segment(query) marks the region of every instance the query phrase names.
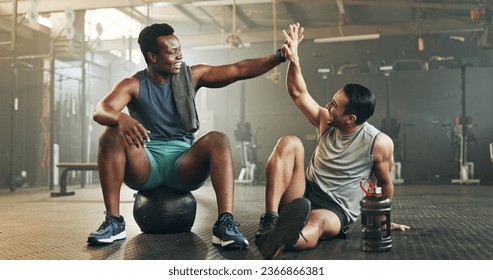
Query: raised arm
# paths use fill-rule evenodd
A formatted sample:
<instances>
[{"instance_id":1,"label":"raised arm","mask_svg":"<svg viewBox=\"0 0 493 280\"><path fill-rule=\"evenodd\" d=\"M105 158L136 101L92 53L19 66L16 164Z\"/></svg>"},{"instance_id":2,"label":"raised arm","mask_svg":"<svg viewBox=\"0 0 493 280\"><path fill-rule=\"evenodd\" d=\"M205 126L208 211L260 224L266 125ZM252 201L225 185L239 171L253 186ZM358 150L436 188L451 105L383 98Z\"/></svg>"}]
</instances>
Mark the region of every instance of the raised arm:
<instances>
[{"instance_id":1,"label":"raised arm","mask_svg":"<svg viewBox=\"0 0 493 280\"><path fill-rule=\"evenodd\" d=\"M283 34L285 38L285 43L281 49L283 54L289 62L287 73L287 86L290 97L303 113L308 120L321 132L326 126L328 113L326 108L320 106L311 96L308 91L307 86L303 77L300 64L298 52L298 46L303 39L303 29L298 23L289 25L288 31L283 30Z\"/></svg>"},{"instance_id":2,"label":"raised arm","mask_svg":"<svg viewBox=\"0 0 493 280\"><path fill-rule=\"evenodd\" d=\"M273 54L262 57L242 60L238 62L231 64L216 66L212 66L204 64L200 64L192 66L193 78L196 91L197 90L202 87L217 88L223 87L239 80L250 79L262 75L281 63L284 61L280 59L274 54Z\"/></svg>"}]
</instances>

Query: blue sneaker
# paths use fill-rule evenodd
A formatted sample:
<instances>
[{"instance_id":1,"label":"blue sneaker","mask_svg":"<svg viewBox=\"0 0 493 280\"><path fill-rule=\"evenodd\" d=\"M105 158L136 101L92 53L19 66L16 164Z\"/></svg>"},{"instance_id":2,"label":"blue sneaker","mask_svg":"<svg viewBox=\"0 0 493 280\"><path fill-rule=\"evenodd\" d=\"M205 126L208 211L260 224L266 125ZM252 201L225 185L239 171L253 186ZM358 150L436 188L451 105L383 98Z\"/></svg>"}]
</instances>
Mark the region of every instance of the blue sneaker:
<instances>
[{"instance_id":1,"label":"blue sneaker","mask_svg":"<svg viewBox=\"0 0 493 280\"><path fill-rule=\"evenodd\" d=\"M260 235L256 243L260 252L265 259L272 259L274 258L284 251L293 249L298 240L300 235L304 238L301 232L309 218L311 210L311 205L310 201L304 198L297 198L289 203L281 209L279 216L273 229L267 231Z\"/></svg>"},{"instance_id":2,"label":"blue sneaker","mask_svg":"<svg viewBox=\"0 0 493 280\"><path fill-rule=\"evenodd\" d=\"M110 215L105 212L106 217L104 222L100 226L97 231L91 232L88 238L87 242L91 245L110 244L118 240L122 240L126 238L125 225L125 221L123 216L117 217Z\"/></svg>"},{"instance_id":3,"label":"blue sneaker","mask_svg":"<svg viewBox=\"0 0 493 280\"><path fill-rule=\"evenodd\" d=\"M212 243L215 245L220 245L224 249L244 249L248 247L249 243L247 239L240 233L237 227L239 224L233 219L233 215L229 213L223 213L215 223L213 227L213 232Z\"/></svg>"}]
</instances>

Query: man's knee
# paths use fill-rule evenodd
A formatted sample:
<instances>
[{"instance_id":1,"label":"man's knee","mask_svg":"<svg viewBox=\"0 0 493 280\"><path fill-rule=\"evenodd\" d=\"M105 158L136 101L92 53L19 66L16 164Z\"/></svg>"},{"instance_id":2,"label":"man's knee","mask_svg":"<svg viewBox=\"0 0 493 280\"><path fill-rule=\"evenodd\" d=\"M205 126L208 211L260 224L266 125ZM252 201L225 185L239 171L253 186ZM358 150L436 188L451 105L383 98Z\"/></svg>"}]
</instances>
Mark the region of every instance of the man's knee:
<instances>
[{"instance_id":1,"label":"man's knee","mask_svg":"<svg viewBox=\"0 0 493 280\"><path fill-rule=\"evenodd\" d=\"M200 138L197 142L197 144L199 144L203 145L207 147L212 147L219 148L217 147L225 148L229 149L230 145L228 136L224 133L216 131L211 131Z\"/></svg>"},{"instance_id":2,"label":"man's knee","mask_svg":"<svg viewBox=\"0 0 493 280\"><path fill-rule=\"evenodd\" d=\"M278 141L275 148L278 152L284 153L289 152L304 152L304 149L302 141L297 137L295 136L282 136Z\"/></svg>"},{"instance_id":3,"label":"man's knee","mask_svg":"<svg viewBox=\"0 0 493 280\"><path fill-rule=\"evenodd\" d=\"M325 238L333 237L338 235L341 229L341 223L338 217L334 212L324 209L317 209L312 211L309 219L309 223L316 227L320 233L320 237Z\"/></svg>"},{"instance_id":4,"label":"man's knee","mask_svg":"<svg viewBox=\"0 0 493 280\"><path fill-rule=\"evenodd\" d=\"M113 126L106 126L103 131L101 135L100 134L100 139L112 138L116 137L120 137L120 132L118 128Z\"/></svg>"},{"instance_id":5,"label":"man's knee","mask_svg":"<svg viewBox=\"0 0 493 280\"><path fill-rule=\"evenodd\" d=\"M118 144L121 143L121 136L119 130L115 127L107 126L99 138L99 146L102 147L107 147L105 146L113 147Z\"/></svg>"}]
</instances>

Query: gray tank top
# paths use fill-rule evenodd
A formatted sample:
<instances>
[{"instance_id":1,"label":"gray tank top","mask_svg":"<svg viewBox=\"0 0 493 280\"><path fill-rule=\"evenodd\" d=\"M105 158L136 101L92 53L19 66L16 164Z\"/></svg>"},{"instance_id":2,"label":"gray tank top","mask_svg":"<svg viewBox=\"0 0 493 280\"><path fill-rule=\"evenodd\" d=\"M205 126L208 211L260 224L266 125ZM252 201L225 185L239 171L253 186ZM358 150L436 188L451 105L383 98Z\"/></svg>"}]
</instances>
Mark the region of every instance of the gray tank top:
<instances>
[{"instance_id":1,"label":"gray tank top","mask_svg":"<svg viewBox=\"0 0 493 280\"><path fill-rule=\"evenodd\" d=\"M132 103L129 107L129 112L131 116L141 123L144 127L150 131L149 136L151 140L183 140L191 144L194 142L194 133L186 133L183 126L180 118L177 112L177 108L172 93L170 83L159 84L152 81L148 76L147 70L143 70L136 73L139 80L139 96L137 102Z\"/></svg>"},{"instance_id":2,"label":"gray tank top","mask_svg":"<svg viewBox=\"0 0 493 280\"><path fill-rule=\"evenodd\" d=\"M359 201L361 200L364 194L359 185L361 181L365 180L370 178L373 172L373 146L376 136L381 132L370 124L366 122L360 126L359 130L349 135L342 135L333 127L327 129L317 142L316 148L308 165L306 173L307 179L315 183L345 211L349 221L354 222L358 217L360 213Z\"/></svg>"}]
</instances>

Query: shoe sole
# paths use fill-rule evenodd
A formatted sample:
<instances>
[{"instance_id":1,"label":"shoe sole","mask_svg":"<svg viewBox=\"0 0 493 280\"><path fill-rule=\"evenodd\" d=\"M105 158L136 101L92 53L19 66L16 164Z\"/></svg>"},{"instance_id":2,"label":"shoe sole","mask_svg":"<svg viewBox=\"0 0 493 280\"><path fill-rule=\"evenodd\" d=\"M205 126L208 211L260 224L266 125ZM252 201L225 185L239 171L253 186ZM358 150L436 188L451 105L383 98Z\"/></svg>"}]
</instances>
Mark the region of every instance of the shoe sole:
<instances>
[{"instance_id":1,"label":"shoe sole","mask_svg":"<svg viewBox=\"0 0 493 280\"><path fill-rule=\"evenodd\" d=\"M310 215L311 207L310 201L304 198L298 198L286 205L281 211L275 228L267 232L259 237L257 246L260 252L265 259L272 259L281 253L285 244L299 237L300 233L306 224Z\"/></svg>"},{"instance_id":2,"label":"shoe sole","mask_svg":"<svg viewBox=\"0 0 493 280\"><path fill-rule=\"evenodd\" d=\"M228 250L241 249L245 249L247 248L249 244L247 240L244 241L246 242L240 242L233 240L229 240L225 241L213 235L212 239L212 243L215 245L220 246L224 249Z\"/></svg>"},{"instance_id":3,"label":"shoe sole","mask_svg":"<svg viewBox=\"0 0 493 280\"><path fill-rule=\"evenodd\" d=\"M125 231L106 239L98 239L95 237L88 237L87 243L88 243L91 245L102 245L111 244L115 241L122 240L126 239L126 233Z\"/></svg>"}]
</instances>

